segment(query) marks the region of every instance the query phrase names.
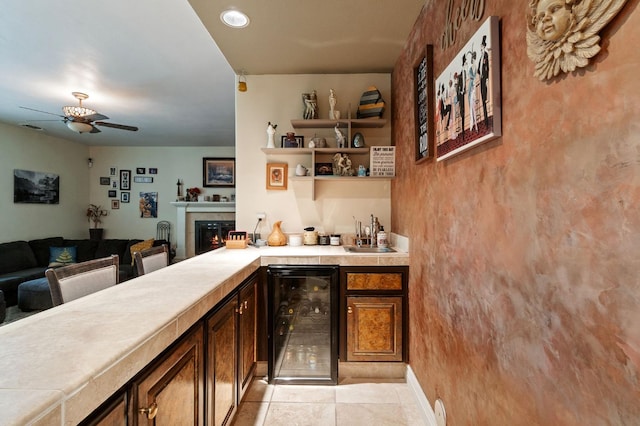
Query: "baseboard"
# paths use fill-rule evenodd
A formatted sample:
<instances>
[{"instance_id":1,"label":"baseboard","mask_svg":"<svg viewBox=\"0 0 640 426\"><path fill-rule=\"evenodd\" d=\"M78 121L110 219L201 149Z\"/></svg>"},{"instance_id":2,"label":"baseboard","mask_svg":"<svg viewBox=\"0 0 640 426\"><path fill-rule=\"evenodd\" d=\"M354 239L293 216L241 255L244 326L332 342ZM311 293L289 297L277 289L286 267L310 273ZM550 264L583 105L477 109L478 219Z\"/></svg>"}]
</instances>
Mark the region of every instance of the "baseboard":
<instances>
[{"instance_id":1,"label":"baseboard","mask_svg":"<svg viewBox=\"0 0 640 426\"><path fill-rule=\"evenodd\" d=\"M415 396L420 412L424 422L427 426L437 426L435 414L414 373L409 365L406 366L406 381Z\"/></svg>"}]
</instances>

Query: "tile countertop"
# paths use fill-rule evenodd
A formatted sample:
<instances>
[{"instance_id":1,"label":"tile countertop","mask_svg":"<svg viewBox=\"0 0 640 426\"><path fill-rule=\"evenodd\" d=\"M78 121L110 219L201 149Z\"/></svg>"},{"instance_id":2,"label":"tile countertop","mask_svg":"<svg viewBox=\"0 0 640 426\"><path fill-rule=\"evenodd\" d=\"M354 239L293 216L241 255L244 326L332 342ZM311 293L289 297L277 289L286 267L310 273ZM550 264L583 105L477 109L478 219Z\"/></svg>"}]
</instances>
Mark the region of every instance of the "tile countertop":
<instances>
[{"instance_id":1,"label":"tile countertop","mask_svg":"<svg viewBox=\"0 0 640 426\"><path fill-rule=\"evenodd\" d=\"M0 421L3 425L46 424L77 424L125 384L263 264L301 264L380 265L409 265L409 255L405 252L377 254L349 253L340 246L279 247L252 247L242 250L222 249L200 255L102 291L39 313L0 328Z\"/></svg>"}]
</instances>

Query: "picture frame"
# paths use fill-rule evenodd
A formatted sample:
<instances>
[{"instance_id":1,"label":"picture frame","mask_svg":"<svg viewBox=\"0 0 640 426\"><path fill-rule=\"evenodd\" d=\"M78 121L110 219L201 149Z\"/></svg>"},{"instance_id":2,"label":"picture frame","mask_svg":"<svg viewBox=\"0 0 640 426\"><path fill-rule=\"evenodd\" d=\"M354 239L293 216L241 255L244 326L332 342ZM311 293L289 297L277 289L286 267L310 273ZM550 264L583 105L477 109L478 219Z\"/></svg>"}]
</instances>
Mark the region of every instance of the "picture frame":
<instances>
[{"instance_id":1,"label":"picture frame","mask_svg":"<svg viewBox=\"0 0 640 426\"><path fill-rule=\"evenodd\" d=\"M111 178L109 177L100 177L100 185L104 185L109 186L111 183Z\"/></svg>"},{"instance_id":2,"label":"picture frame","mask_svg":"<svg viewBox=\"0 0 640 426\"><path fill-rule=\"evenodd\" d=\"M110 167L110 173L109 171L110 176L117 176L117 168L115 167Z\"/></svg>"},{"instance_id":3,"label":"picture frame","mask_svg":"<svg viewBox=\"0 0 640 426\"><path fill-rule=\"evenodd\" d=\"M145 174L146 170L144 167L137 167L136 170L136 174L141 175Z\"/></svg>"},{"instance_id":4,"label":"picture frame","mask_svg":"<svg viewBox=\"0 0 640 426\"><path fill-rule=\"evenodd\" d=\"M500 46L499 25L499 17L490 15L439 76L436 80L435 119L435 140L437 161L441 161L459 154L481 144L501 136ZM457 89L463 87L462 93Z\"/></svg>"},{"instance_id":5,"label":"picture frame","mask_svg":"<svg viewBox=\"0 0 640 426\"><path fill-rule=\"evenodd\" d=\"M131 171L129 170L120 170L120 190L130 190L131 188Z\"/></svg>"},{"instance_id":6,"label":"picture frame","mask_svg":"<svg viewBox=\"0 0 640 426\"><path fill-rule=\"evenodd\" d=\"M158 192L140 192L139 204L140 218L158 218Z\"/></svg>"},{"instance_id":7,"label":"picture frame","mask_svg":"<svg viewBox=\"0 0 640 426\"><path fill-rule=\"evenodd\" d=\"M415 162L419 163L430 158L434 158L434 115L431 110L434 104L433 57L433 45L425 45L424 54L419 57L414 66L414 89L415 129Z\"/></svg>"},{"instance_id":8,"label":"picture frame","mask_svg":"<svg viewBox=\"0 0 640 426\"><path fill-rule=\"evenodd\" d=\"M286 190L288 181L288 163L268 163L266 166L266 190Z\"/></svg>"},{"instance_id":9,"label":"picture frame","mask_svg":"<svg viewBox=\"0 0 640 426\"><path fill-rule=\"evenodd\" d=\"M120 197L120 201L123 203L129 203L130 201L130 192L121 192Z\"/></svg>"},{"instance_id":10,"label":"picture frame","mask_svg":"<svg viewBox=\"0 0 640 426\"><path fill-rule=\"evenodd\" d=\"M317 176L326 176L333 175L333 163L329 162L327 163L315 163L314 168L314 175Z\"/></svg>"},{"instance_id":11,"label":"picture frame","mask_svg":"<svg viewBox=\"0 0 640 426\"><path fill-rule=\"evenodd\" d=\"M143 176L134 176L134 179L133 179L135 183L153 183L153 177Z\"/></svg>"},{"instance_id":12,"label":"picture frame","mask_svg":"<svg viewBox=\"0 0 640 426\"><path fill-rule=\"evenodd\" d=\"M111 201L111 209L119 209L120 207L120 201L116 199L112 200Z\"/></svg>"},{"instance_id":13,"label":"picture frame","mask_svg":"<svg viewBox=\"0 0 640 426\"><path fill-rule=\"evenodd\" d=\"M148 172L150 173L148 174L154 174L154 175L158 173L158 169L156 168L149 168Z\"/></svg>"},{"instance_id":14,"label":"picture frame","mask_svg":"<svg viewBox=\"0 0 640 426\"><path fill-rule=\"evenodd\" d=\"M284 148L303 148L304 146L304 136L302 135L294 135L295 140L296 142L294 143L288 140L286 135L282 135L281 138L281 147Z\"/></svg>"},{"instance_id":15,"label":"picture frame","mask_svg":"<svg viewBox=\"0 0 640 426\"><path fill-rule=\"evenodd\" d=\"M203 187L235 187L235 158L217 158L207 157L203 159Z\"/></svg>"},{"instance_id":16,"label":"picture frame","mask_svg":"<svg viewBox=\"0 0 640 426\"><path fill-rule=\"evenodd\" d=\"M109 190L108 192L108 196L109 198L113 198L117 197L117 191L115 190Z\"/></svg>"},{"instance_id":17,"label":"picture frame","mask_svg":"<svg viewBox=\"0 0 640 426\"><path fill-rule=\"evenodd\" d=\"M17 169L14 169L14 203L41 204L59 204L60 194L60 178L58 174Z\"/></svg>"}]
</instances>

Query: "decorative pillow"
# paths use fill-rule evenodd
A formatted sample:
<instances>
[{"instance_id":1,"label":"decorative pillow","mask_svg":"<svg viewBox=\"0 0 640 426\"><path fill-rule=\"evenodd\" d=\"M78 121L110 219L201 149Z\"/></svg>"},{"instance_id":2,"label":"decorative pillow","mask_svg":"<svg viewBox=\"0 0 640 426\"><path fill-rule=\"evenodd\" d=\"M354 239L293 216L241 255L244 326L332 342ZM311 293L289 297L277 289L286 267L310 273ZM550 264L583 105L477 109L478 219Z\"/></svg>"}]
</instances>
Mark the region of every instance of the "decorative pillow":
<instances>
[{"instance_id":1,"label":"decorative pillow","mask_svg":"<svg viewBox=\"0 0 640 426\"><path fill-rule=\"evenodd\" d=\"M52 268L64 266L71 264L77 263L77 246L72 246L70 247L50 247L49 265L48 266Z\"/></svg>"},{"instance_id":2,"label":"decorative pillow","mask_svg":"<svg viewBox=\"0 0 640 426\"><path fill-rule=\"evenodd\" d=\"M131 264L133 266L135 262L134 253L137 252L153 247L154 241L154 239L149 239L133 245L130 247L130 251L132 260Z\"/></svg>"}]
</instances>

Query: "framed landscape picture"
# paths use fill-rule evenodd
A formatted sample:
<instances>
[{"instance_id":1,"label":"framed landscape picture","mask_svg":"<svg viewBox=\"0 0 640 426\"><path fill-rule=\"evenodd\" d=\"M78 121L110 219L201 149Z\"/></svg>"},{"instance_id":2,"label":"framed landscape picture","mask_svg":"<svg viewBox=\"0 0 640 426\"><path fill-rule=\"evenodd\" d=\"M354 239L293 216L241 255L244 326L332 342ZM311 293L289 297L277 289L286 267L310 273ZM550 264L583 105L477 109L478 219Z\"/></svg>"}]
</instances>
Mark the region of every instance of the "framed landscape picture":
<instances>
[{"instance_id":1,"label":"framed landscape picture","mask_svg":"<svg viewBox=\"0 0 640 426\"><path fill-rule=\"evenodd\" d=\"M59 194L60 190L59 185L60 178L57 174L14 169L14 203L56 204L59 204Z\"/></svg>"},{"instance_id":2,"label":"framed landscape picture","mask_svg":"<svg viewBox=\"0 0 640 426\"><path fill-rule=\"evenodd\" d=\"M203 158L203 187L235 187L235 158Z\"/></svg>"},{"instance_id":3,"label":"framed landscape picture","mask_svg":"<svg viewBox=\"0 0 640 426\"><path fill-rule=\"evenodd\" d=\"M499 21L498 16L491 16L481 26L436 80L435 129L437 157L438 161L452 157L485 142L501 136L500 50Z\"/></svg>"}]
</instances>

